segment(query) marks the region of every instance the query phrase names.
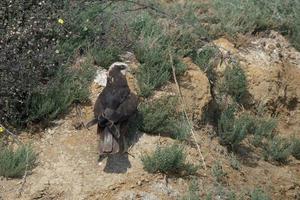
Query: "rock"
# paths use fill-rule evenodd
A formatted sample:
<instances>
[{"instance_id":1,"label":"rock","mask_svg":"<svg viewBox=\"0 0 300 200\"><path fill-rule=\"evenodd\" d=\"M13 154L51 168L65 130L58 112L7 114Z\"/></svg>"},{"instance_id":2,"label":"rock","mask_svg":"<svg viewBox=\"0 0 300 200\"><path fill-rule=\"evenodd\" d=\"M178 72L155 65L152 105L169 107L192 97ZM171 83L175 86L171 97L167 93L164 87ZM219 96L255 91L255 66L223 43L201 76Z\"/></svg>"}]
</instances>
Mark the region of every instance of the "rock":
<instances>
[{"instance_id":1,"label":"rock","mask_svg":"<svg viewBox=\"0 0 300 200\"><path fill-rule=\"evenodd\" d=\"M107 70L102 68L100 69L98 69L96 73L96 78L95 76L94 82L100 86L104 87L106 86L107 78Z\"/></svg>"},{"instance_id":2,"label":"rock","mask_svg":"<svg viewBox=\"0 0 300 200\"><path fill-rule=\"evenodd\" d=\"M202 72L198 66L193 63L192 62L190 58L186 58L182 61L187 65L187 69L185 73L181 76L180 76L178 81L181 89L182 95L184 99L186 106L187 112L190 118L191 119L195 122L201 121L203 113L204 109L209 103L212 99L210 91L210 84L208 79L204 72Z\"/></svg>"}]
</instances>

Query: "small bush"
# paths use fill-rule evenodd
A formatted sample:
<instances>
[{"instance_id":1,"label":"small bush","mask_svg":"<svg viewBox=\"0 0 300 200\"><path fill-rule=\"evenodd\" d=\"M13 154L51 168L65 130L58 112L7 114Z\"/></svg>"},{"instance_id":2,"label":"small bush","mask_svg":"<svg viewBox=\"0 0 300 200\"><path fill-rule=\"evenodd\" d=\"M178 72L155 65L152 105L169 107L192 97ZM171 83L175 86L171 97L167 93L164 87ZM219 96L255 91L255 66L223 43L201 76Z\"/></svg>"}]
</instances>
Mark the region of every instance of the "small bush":
<instances>
[{"instance_id":1,"label":"small bush","mask_svg":"<svg viewBox=\"0 0 300 200\"><path fill-rule=\"evenodd\" d=\"M259 188L255 188L250 194L251 200L271 200L271 199L263 190Z\"/></svg>"},{"instance_id":2,"label":"small bush","mask_svg":"<svg viewBox=\"0 0 300 200\"><path fill-rule=\"evenodd\" d=\"M262 142L263 138L267 138L268 139L272 138L275 130L277 126L277 124L276 120L272 119L267 119L256 117L253 118L253 122L251 125L251 129L252 133L254 136L252 142L253 145L255 146L259 146L263 145Z\"/></svg>"},{"instance_id":3,"label":"small bush","mask_svg":"<svg viewBox=\"0 0 300 200\"><path fill-rule=\"evenodd\" d=\"M189 189L186 195L184 197L183 196L181 200L199 200L200 198L199 191L199 187L198 183L196 179L193 179L190 184L189 187Z\"/></svg>"},{"instance_id":4,"label":"small bush","mask_svg":"<svg viewBox=\"0 0 300 200\"><path fill-rule=\"evenodd\" d=\"M156 173L158 172L167 174L180 175L186 175L195 174L197 170L197 167L189 163L186 163L186 156L184 152L183 153L183 148L178 145L174 144L173 146L167 147L161 148L163 147L157 147L157 149L150 155L147 154L142 156L141 159L145 170L151 173Z\"/></svg>"},{"instance_id":5,"label":"small bush","mask_svg":"<svg viewBox=\"0 0 300 200\"><path fill-rule=\"evenodd\" d=\"M152 102L146 103L141 104L138 108L139 113L140 117L139 124L139 129L144 132L153 134L157 133L163 134L167 134L174 138L182 140L186 139L189 135L189 129L186 121L181 119L179 116L180 115L176 110L177 98L171 97L165 97L158 100Z\"/></svg>"},{"instance_id":6,"label":"small bush","mask_svg":"<svg viewBox=\"0 0 300 200\"><path fill-rule=\"evenodd\" d=\"M276 161L283 164L287 163L288 157L290 156L291 152L291 145L290 141L284 138L276 137L275 137L268 141L268 142L264 147L264 155L266 160L272 159L270 160Z\"/></svg>"},{"instance_id":7,"label":"small bush","mask_svg":"<svg viewBox=\"0 0 300 200\"><path fill-rule=\"evenodd\" d=\"M233 97L236 101L240 103L247 91L247 83L245 74L241 67L236 64L231 65L233 66L229 66L225 69L224 76L224 86L225 92Z\"/></svg>"},{"instance_id":8,"label":"small bush","mask_svg":"<svg viewBox=\"0 0 300 200\"><path fill-rule=\"evenodd\" d=\"M47 88L36 88L31 97L28 107L28 112L30 113L28 121L50 120L56 118L60 114L66 111L71 104L75 102L84 102L88 100L89 96L89 90L87 89L93 77L93 69L90 63L86 63L81 69L77 70L73 70L62 68L58 71L55 77L51 83L49 83Z\"/></svg>"},{"instance_id":9,"label":"small bush","mask_svg":"<svg viewBox=\"0 0 300 200\"><path fill-rule=\"evenodd\" d=\"M217 56L219 51L215 46L204 46L193 55L192 56L193 62L198 65L203 72L205 72L208 78L212 83L215 82L215 72L213 68L213 60L216 59Z\"/></svg>"},{"instance_id":10,"label":"small bush","mask_svg":"<svg viewBox=\"0 0 300 200\"><path fill-rule=\"evenodd\" d=\"M233 149L235 149L240 143L243 139L245 139L248 133L250 125L252 124L251 118L247 115L242 115L239 117L235 117L235 110L234 106L229 106L221 115L220 119L218 123L218 134L220 137L221 144L227 145Z\"/></svg>"},{"instance_id":11,"label":"small bush","mask_svg":"<svg viewBox=\"0 0 300 200\"><path fill-rule=\"evenodd\" d=\"M30 170L34 167L36 159L36 155L33 150L31 146L27 145L24 145L20 146L15 150L9 147L0 145L0 176L8 177L13 178L19 178L23 176L25 172L26 168Z\"/></svg>"},{"instance_id":12,"label":"small bush","mask_svg":"<svg viewBox=\"0 0 300 200\"><path fill-rule=\"evenodd\" d=\"M212 174L215 179L216 182L221 183L225 181L225 178L227 174L223 169L221 163L218 161L214 163L211 170Z\"/></svg>"},{"instance_id":13,"label":"small bush","mask_svg":"<svg viewBox=\"0 0 300 200\"><path fill-rule=\"evenodd\" d=\"M296 159L300 160L300 139L298 138L293 138L292 143L292 151L291 149L292 154Z\"/></svg>"},{"instance_id":14,"label":"small bush","mask_svg":"<svg viewBox=\"0 0 300 200\"><path fill-rule=\"evenodd\" d=\"M231 167L236 170L240 170L241 169L241 165L236 155L232 153L231 152L229 159Z\"/></svg>"}]
</instances>

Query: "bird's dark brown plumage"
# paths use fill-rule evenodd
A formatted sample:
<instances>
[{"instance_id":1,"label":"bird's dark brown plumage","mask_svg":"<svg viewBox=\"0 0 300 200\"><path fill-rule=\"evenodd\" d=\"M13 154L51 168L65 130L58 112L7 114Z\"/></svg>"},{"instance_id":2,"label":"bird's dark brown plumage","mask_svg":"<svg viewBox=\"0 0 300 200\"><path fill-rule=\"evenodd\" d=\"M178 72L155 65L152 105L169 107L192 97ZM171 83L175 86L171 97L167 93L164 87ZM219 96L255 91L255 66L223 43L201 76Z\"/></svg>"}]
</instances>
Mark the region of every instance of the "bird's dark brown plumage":
<instances>
[{"instance_id":1,"label":"bird's dark brown plumage","mask_svg":"<svg viewBox=\"0 0 300 200\"><path fill-rule=\"evenodd\" d=\"M131 92L128 86L126 78L121 72L125 67L125 64L113 64L109 71L107 79L107 85L99 95L95 103L94 108L94 119L86 126L90 126L98 122L97 132L100 136L100 155L108 154L112 154L116 153L120 151L120 138L124 136L124 127L126 127L128 120L137 110L138 98L136 95Z\"/></svg>"}]
</instances>

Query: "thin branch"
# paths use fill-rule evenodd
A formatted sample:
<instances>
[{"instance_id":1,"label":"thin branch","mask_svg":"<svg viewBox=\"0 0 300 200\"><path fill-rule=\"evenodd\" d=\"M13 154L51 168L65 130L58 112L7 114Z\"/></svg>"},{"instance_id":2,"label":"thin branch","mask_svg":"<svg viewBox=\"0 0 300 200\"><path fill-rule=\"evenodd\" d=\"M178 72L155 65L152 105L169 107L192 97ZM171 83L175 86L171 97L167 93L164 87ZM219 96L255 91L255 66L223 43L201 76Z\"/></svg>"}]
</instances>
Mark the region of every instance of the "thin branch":
<instances>
[{"instance_id":1,"label":"thin branch","mask_svg":"<svg viewBox=\"0 0 300 200\"><path fill-rule=\"evenodd\" d=\"M26 163L24 176L23 176L21 185L19 189L18 188L18 192L17 196L18 198L21 197L24 186L26 182L28 171L28 156L29 152L27 149L26 158Z\"/></svg>"},{"instance_id":2,"label":"thin branch","mask_svg":"<svg viewBox=\"0 0 300 200\"><path fill-rule=\"evenodd\" d=\"M181 101L181 102L183 109L184 115L187 121L190 128L190 131L192 135L195 142L195 144L199 153L201 159L203 163L204 169L207 170L206 164L200 147L195 136L195 134L194 130L193 125L190 120L187 114L186 104L183 96L179 85L176 76L176 71L173 62L173 57L170 51L170 60L172 68L173 76Z\"/></svg>"},{"instance_id":3,"label":"thin branch","mask_svg":"<svg viewBox=\"0 0 300 200\"><path fill-rule=\"evenodd\" d=\"M76 109L76 114L79 119L79 129L80 127L81 126L82 126L87 129L87 128L82 118L82 115L81 108L80 104L76 104L76 108L75 111Z\"/></svg>"},{"instance_id":4,"label":"thin branch","mask_svg":"<svg viewBox=\"0 0 300 200\"><path fill-rule=\"evenodd\" d=\"M4 130L4 133L6 133L12 136L15 141L19 144L24 144L19 140L18 136L7 129L1 124L0 123L0 128L1 126Z\"/></svg>"}]
</instances>

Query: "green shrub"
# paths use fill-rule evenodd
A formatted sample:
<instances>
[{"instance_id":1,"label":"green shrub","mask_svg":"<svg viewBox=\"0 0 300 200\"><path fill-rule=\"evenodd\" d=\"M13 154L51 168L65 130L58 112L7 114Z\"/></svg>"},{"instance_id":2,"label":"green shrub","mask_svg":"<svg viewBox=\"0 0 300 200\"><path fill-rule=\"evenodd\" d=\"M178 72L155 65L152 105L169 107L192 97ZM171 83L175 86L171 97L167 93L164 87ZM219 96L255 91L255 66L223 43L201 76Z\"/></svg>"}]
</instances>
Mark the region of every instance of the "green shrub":
<instances>
[{"instance_id":1,"label":"green shrub","mask_svg":"<svg viewBox=\"0 0 300 200\"><path fill-rule=\"evenodd\" d=\"M287 163L288 157L290 156L291 152L291 145L290 141L284 138L276 137L273 138L268 141L268 142L264 147L264 153L265 159L269 160L270 159L279 163L283 163L283 164Z\"/></svg>"},{"instance_id":2,"label":"green shrub","mask_svg":"<svg viewBox=\"0 0 300 200\"><path fill-rule=\"evenodd\" d=\"M187 194L183 197L182 196L181 200L198 200L200 199L199 190L199 185L196 179L194 179L190 182Z\"/></svg>"},{"instance_id":3,"label":"green shrub","mask_svg":"<svg viewBox=\"0 0 300 200\"><path fill-rule=\"evenodd\" d=\"M241 165L237 157L234 153L231 153L229 157L230 165L233 169L238 170L242 169L241 168Z\"/></svg>"},{"instance_id":4,"label":"green shrub","mask_svg":"<svg viewBox=\"0 0 300 200\"><path fill-rule=\"evenodd\" d=\"M292 154L295 158L299 160L300 158L300 139L298 138L293 138L292 141Z\"/></svg>"},{"instance_id":5,"label":"green shrub","mask_svg":"<svg viewBox=\"0 0 300 200\"><path fill-rule=\"evenodd\" d=\"M25 172L25 169L30 170L34 167L36 159L36 155L33 150L31 146L27 145L24 145L20 146L15 150L14 151L11 147L5 146L1 146L0 144L0 176L8 177L13 178L19 178L23 176Z\"/></svg>"},{"instance_id":6,"label":"green shrub","mask_svg":"<svg viewBox=\"0 0 300 200\"><path fill-rule=\"evenodd\" d=\"M212 46L205 46L197 52L196 56L193 57L193 59L194 63L198 65L202 71L206 72L207 75L209 80L213 80L214 79L213 70L213 63L212 61L217 58L215 57L217 56L219 51L216 47Z\"/></svg>"},{"instance_id":7,"label":"green shrub","mask_svg":"<svg viewBox=\"0 0 300 200\"><path fill-rule=\"evenodd\" d=\"M86 102L89 97L89 92L88 88L89 84L93 77L93 69L90 63L86 62L82 67L82 69L74 70L62 68L58 71L55 77L51 83L49 83L47 88L37 88L32 94L28 108L28 112L30 113L29 118L30 121L49 120L56 118L60 113L65 112L72 103L77 102Z\"/></svg>"},{"instance_id":8,"label":"green shrub","mask_svg":"<svg viewBox=\"0 0 300 200\"><path fill-rule=\"evenodd\" d=\"M157 134L164 134L162 133L169 134L173 138L182 140L186 139L189 135L189 129L186 121L179 117L180 114L176 111L177 103L177 98L171 97L166 97L147 103L143 103L138 107L139 115L139 129L144 132L148 133Z\"/></svg>"},{"instance_id":9,"label":"green shrub","mask_svg":"<svg viewBox=\"0 0 300 200\"><path fill-rule=\"evenodd\" d=\"M227 174L223 169L223 168L220 162L218 161L216 161L213 165L211 170L212 174L215 179L216 182L220 183L224 182Z\"/></svg>"},{"instance_id":10,"label":"green shrub","mask_svg":"<svg viewBox=\"0 0 300 200\"><path fill-rule=\"evenodd\" d=\"M263 138L267 138L268 139L272 138L275 130L277 126L277 124L276 120L272 119L266 119L258 117L254 118L253 117L253 122L251 126L251 130L254 137L252 141L252 143L254 146L258 146L263 145L262 142Z\"/></svg>"},{"instance_id":11,"label":"green shrub","mask_svg":"<svg viewBox=\"0 0 300 200\"><path fill-rule=\"evenodd\" d=\"M145 170L151 173L156 173L158 172L167 174L180 175L184 175L195 174L197 170L197 167L189 163L186 163L186 155L183 151L183 147L175 144L173 146L167 147L161 148L163 147L157 147L155 151L151 154L149 155L147 154L142 156L141 159Z\"/></svg>"},{"instance_id":12,"label":"green shrub","mask_svg":"<svg viewBox=\"0 0 300 200\"><path fill-rule=\"evenodd\" d=\"M137 78L140 90L140 95L144 97L148 97L152 94L153 90L158 88L167 82L172 76L172 64L175 68L177 73L182 73L185 69L185 65L179 60L180 56L175 47L174 42L173 35L169 35L168 29L163 26L163 22L159 23L159 19L157 19L148 14L143 14L135 19L131 26L132 26L138 39L134 46L134 51L137 58L141 64L137 73Z\"/></svg>"},{"instance_id":13,"label":"green shrub","mask_svg":"<svg viewBox=\"0 0 300 200\"><path fill-rule=\"evenodd\" d=\"M222 112L221 116L218 123L218 134L220 138L221 144L227 145L233 149L235 149L240 143L243 139L245 139L248 133L250 125L252 124L252 122L251 118L247 115L242 115L239 117L235 117L235 107L233 106L229 106L226 110Z\"/></svg>"},{"instance_id":14,"label":"green shrub","mask_svg":"<svg viewBox=\"0 0 300 200\"><path fill-rule=\"evenodd\" d=\"M241 102L242 98L243 98L247 91L247 83L245 74L241 67L236 64L234 64L231 66L226 67L224 74L224 86L225 92L233 97L237 102Z\"/></svg>"},{"instance_id":15,"label":"green shrub","mask_svg":"<svg viewBox=\"0 0 300 200\"><path fill-rule=\"evenodd\" d=\"M259 188L255 188L250 194L251 200L271 200L271 199L263 190Z\"/></svg>"}]
</instances>

